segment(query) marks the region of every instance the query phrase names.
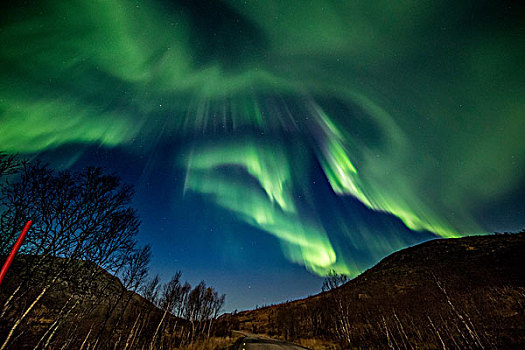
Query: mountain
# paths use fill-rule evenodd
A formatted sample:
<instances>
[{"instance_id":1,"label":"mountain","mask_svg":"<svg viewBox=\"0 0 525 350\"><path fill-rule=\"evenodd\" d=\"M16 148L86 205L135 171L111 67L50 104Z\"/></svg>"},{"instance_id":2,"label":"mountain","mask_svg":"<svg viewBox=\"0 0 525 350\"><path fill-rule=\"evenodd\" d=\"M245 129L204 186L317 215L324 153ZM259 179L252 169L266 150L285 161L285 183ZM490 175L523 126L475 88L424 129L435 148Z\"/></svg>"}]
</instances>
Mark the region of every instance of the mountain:
<instances>
[{"instance_id":1,"label":"mountain","mask_svg":"<svg viewBox=\"0 0 525 350\"><path fill-rule=\"evenodd\" d=\"M237 313L224 315L221 321L241 330L281 338L317 348L327 348L328 345L345 348L444 349L522 349L525 345L525 231L514 234L498 234L487 236L474 236L455 239L437 239L399 251L385 258L375 266L342 286L308 298L265 308Z\"/></svg>"},{"instance_id":2,"label":"mountain","mask_svg":"<svg viewBox=\"0 0 525 350\"><path fill-rule=\"evenodd\" d=\"M521 233L434 240L394 253L354 279L336 288L305 299L235 314L225 314L215 324L215 333L226 338L233 329L282 339L316 349L330 348L431 349L523 349L525 344L525 275L524 271L525 234ZM126 290L120 280L94 264L80 261L66 264L72 270L56 281L52 278L57 270L50 265L64 266L58 258L44 259L32 256L18 256L0 288L0 337L5 338L13 324L46 287L50 280L55 281L18 329L9 346L13 349L97 348L174 348L180 345L185 329L196 326L167 313L163 322L163 311L136 293Z\"/></svg>"},{"instance_id":3,"label":"mountain","mask_svg":"<svg viewBox=\"0 0 525 350\"><path fill-rule=\"evenodd\" d=\"M14 261L0 289L0 343L2 343L11 329L21 317L30 304L37 300L35 307L20 324L7 349L75 349L86 348L115 349L148 347L160 341L164 344L179 343L179 330L186 322L169 314L164 315L163 310L133 291L127 290L119 279L97 265L86 261L76 261L70 262L61 258L19 255ZM52 277L58 269L50 266L64 266L66 262L70 272L61 274L61 278L55 281ZM38 299L45 287L47 291ZM161 319L163 319L161 327L157 330Z\"/></svg>"}]
</instances>

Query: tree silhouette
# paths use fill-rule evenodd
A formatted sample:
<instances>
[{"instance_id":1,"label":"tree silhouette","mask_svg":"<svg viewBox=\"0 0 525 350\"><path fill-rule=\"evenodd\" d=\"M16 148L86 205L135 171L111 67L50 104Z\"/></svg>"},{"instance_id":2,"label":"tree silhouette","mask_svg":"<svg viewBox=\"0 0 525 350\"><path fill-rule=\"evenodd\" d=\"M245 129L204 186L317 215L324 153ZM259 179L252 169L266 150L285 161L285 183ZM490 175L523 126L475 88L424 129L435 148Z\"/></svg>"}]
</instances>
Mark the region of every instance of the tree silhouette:
<instances>
[{"instance_id":1,"label":"tree silhouette","mask_svg":"<svg viewBox=\"0 0 525 350\"><path fill-rule=\"evenodd\" d=\"M134 192L131 186L121 184L120 180L117 176L105 174L101 168L90 167L78 172L66 171L58 172L43 164L23 163L19 175L13 182L2 188L2 193L0 207L5 208L2 213L0 223L3 232L12 233L18 231L22 223L30 218L34 223L20 252L32 257L11 300L22 297L32 302L18 310L12 307L10 329L1 349L5 348L20 325L46 293L64 283L83 285L87 290L92 278L93 266L99 266L115 274L125 263L127 258L134 250L136 243L134 238L138 231L140 223L136 211L129 206ZM4 309L8 309L12 303L4 304ZM95 264L83 264L84 260Z\"/></svg>"},{"instance_id":2,"label":"tree silhouette","mask_svg":"<svg viewBox=\"0 0 525 350\"><path fill-rule=\"evenodd\" d=\"M140 223L137 213L131 206L133 191L131 186L122 184L118 176L107 174L100 168L91 167L78 171L57 171L42 163L18 162L14 157L0 154L0 176L5 179L0 188L0 248L6 251L28 218L35 222L13 264L17 269L6 276L6 283L0 293L0 350L9 347L30 347L35 349L66 348L94 349L173 348L215 335L216 321L226 298L203 282L193 288L186 282L181 281L181 271L176 272L168 283L162 285L158 275L148 281L148 267L151 256L151 247L138 247L135 239Z\"/></svg>"},{"instance_id":3,"label":"tree silhouette","mask_svg":"<svg viewBox=\"0 0 525 350\"><path fill-rule=\"evenodd\" d=\"M328 274L325 278L323 282L322 289L323 292L329 291L335 289L340 286L344 284L348 281L348 277L347 276L343 274L339 274L334 270L330 270Z\"/></svg>"},{"instance_id":4,"label":"tree silhouette","mask_svg":"<svg viewBox=\"0 0 525 350\"><path fill-rule=\"evenodd\" d=\"M4 153L5 152L0 152L0 178L6 175L10 175L16 172L20 164L15 155L12 155Z\"/></svg>"}]
</instances>

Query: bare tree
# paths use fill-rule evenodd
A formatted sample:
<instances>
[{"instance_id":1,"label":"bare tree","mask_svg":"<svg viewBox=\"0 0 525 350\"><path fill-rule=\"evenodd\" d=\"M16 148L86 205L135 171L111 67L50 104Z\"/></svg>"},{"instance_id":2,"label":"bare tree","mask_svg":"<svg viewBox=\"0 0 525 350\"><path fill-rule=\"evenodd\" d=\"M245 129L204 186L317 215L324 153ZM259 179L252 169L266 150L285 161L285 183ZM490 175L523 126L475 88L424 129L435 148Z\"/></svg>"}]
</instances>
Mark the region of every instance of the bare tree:
<instances>
[{"instance_id":1,"label":"bare tree","mask_svg":"<svg viewBox=\"0 0 525 350\"><path fill-rule=\"evenodd\" d=\"M324 292L328 291L333 290L344 284L348 281L348 276L347 276L343 274L339 274L334 270L330 270L328 274L323 281L322 290Z\"/></svg>"},{"instance_id":2,"label":"bare tree","mask_svg":"<svg viewBox=\"0 0 525 350\"><path fill-rule=\"evenodd\" d=\"M124 287L129 290L128 297L125 301L124 306L114 327L113 328L114 330L118 329L125 316L128 307L136 292L139 291L146 281L148 274L149 265L151 258L151 247L147 244L146 246L138 250L133 254L131 256L128 263L128 267L125 271L122 278L123 278ZM115 348L118 348L121 339L120 336L118 340L115 344ZM133 327L129 334L131 336L133 332ZM134 322L135 327L138 322Z\"/></svg>"},{"instance_id":3,"label":"bare tree","mask_svg":"<svg viewBox=\"0 0 525 350\"><path fill-rule=\"evenodd\" d=\"M17 159L16 155L4 153L5 152L0 152L0 177L7 175L15 174L20 165L20 161Z\"/></svg>"},{"instance_id":4,"label":"bare tree","mask_svg":"<svg viewBox=\"0 0 525 350\"><path fill-rule=\"evenodd\" d=\"M104 174L101 168L88 168L80 172L63 171L58 173L45 165L25 163L17 180L2 189L2 207L10 208L2 217L2 224L11 226L14 230L18 223L30 217L35 222L20 252L32 257L22 284L31 284L32 288L20 288L23 294L32 298L28 305L14 313L9 332L0 349L5 348L20 325L46 293L66 280L73 284L89 283L89 276L84 270L90 266L81 261L89 261L115 274L124 265L125 259L133 250L136 244L134 239L140 224L137 214L129 205L133 194L132 187L121 184L118 177Z\"/></svg>"},{"instance_id":5,"label":"bare tree","mask_svg":"<svg viewBox=\"0 0 525 350\"><path fill-rule=\"evenodd\" d=\"M189 288L189 284L182 285L180 280L182 273L181 271L177 271L173 276L169 282L164 286L163 290L162 295L159 301L159 307L164 311L162 316L156 328L151 341L150 348L151 349L155 348L155 346L159 333L162 334L161 330L167 315L173 312L173 308L178 305L184 300Z\"/></svg>"},{"instance_id":6,"label":"bare tree","mask_svg":"<svg viewBox=\"0 0 525 350\"><path fill-rule=\"evenodd\" d=\"M24 226L24 218L15 214L19 207L17 206L13 207L9 207L4 204L4 190L9 184L6 178L4 183L4 177L15 174L19 169L21 164L18 160L15 155L9 155L0 151L0 231L1 232L0 239L0 257L8 254L17 237L18 231Z\"/></svg>"},{"instance_id":7,"label":"bare tree","mask_svg":"<svg viewBox=\"0 0 525 350\"><path fill-rule=\"evenodd\" d=\"M97 342L99 342L116 310L120 306L121 310L111 329L111 334L115 334L115 329L118 328L132 299L134 294L144 282L147 277L148 271L148 267L151 257L151 249L149 245L132 251L128 256L124 257L124 266L121 272L121 277L124 288L116 295L110 295L109 298L114 300L108 304L104 320L97 335ZM120 339L116 342L119 343Z\"/></svg>"},{"instance_id":8,"label":"bare tree","mask_svg":"<svg viewBox=\"0 0 525 350\"><path fill-rule=\"evenodd\" d=\"M346 295L340 287L348 281L348 277L345 275L337 273L332 269L324 280L322 288L322 292L330 291L333 313L333 318L334 328L336 332L336 336L345 343L350 344L351 342L351 331L349 302L346 297Z\"/></svg>"},{"instance_id":9,"label":"bare tree","mask_svg":"<svg viewBox=\"0 0 525 350\"><path fill-rule=\"evenodd\" d=\"M82 171L56 171L40 163L27 163L20 163L19 174L11 177L0 187L0 227L3 239L11 234L16 235L29 217L35 223L15 261L19 261L16 279L11 278L10 293L1 293L0 314L7 334L0 349L19 344L20 335L33 332L37 318L45 317L49 322L35 337L35 349L78 347L93 349L97 348L174 347L212 334L216 319L224 304L225 297L203 282L192 288L189 283L181 283L181 272L176 273L161 289L158 275L147 281L151 250L149 245L138 249L135 238L140 222L130 203L133 192L130 186L122 185L118 177L105 174L100 168L88 168ZM139 292L155 306L161 308L159 313L151 304L133 303L135 292ZM13 158L9 158L8 164L0 166L0 176L13 174ZM101 268L121 278L122 284L109 276ZM61 302L48 303L51 299Z\"/></svg>"},{"instance_id":10,"label":"bare tree","mask_svg":"<svg viewBox=\"0 0 525 350\"><path fill-rule=\"evenodd\" d=\"M153 304L157 304L158 296L160 285L160 278L158 274L148 282L142 287L141 291L142 296L147 300Z\"/></svg>"},{"instance_id":11,"label":"bare tree","mask_svg":"<svg viewBox=\"0 0 525 350\"><path fill-rule=\"evenodd\" d=\"M211 309L210 316L208 323L208 328L207 337L209 338L211 334L213 325L223 307L225 302L226 296L225 294L220 295L215 291L213 289L213 298L211 304Z\"/></svg>"},{"instance_id":12,"label":"bare tree","mask_svg":"<svg viewBox=\"0 0 525 350\"><path fill-rule=\"evenodd\" d=\"M201 281L189 294L186 306L185 313L185 317L191 324L191 332L189 333L189 337L190 343L194 339L197 332L198 322L201 321L203 311L203 307L206 289L206 285L204 281Z\"/></svg>"}]
</instances>

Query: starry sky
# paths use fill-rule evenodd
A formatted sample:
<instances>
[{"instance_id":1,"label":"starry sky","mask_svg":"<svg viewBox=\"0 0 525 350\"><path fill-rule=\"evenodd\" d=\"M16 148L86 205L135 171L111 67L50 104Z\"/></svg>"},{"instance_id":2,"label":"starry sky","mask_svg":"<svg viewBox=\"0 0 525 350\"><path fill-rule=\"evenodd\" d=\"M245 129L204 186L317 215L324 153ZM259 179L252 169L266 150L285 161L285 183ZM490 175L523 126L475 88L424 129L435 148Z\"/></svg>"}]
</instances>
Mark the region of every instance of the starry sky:
<instances>
[{"instance_id":1,"label":"starry sky","mask_svg":"<svg viewBox=\"0 0 525 350\"><path fill-rule=\"evenodd\" d=\"M32 159L43 159L58 168L79 169L88 165L102 165L136 187L135 203L143 222L138 240L153 245L152 272L166 277L179 268L192 284L204 279L227 296L226 312L293 299L318 292L324 275L333 270L353 277L392 252L428 239L522 229L525 225L525 22L523 6L511 1L392 1L264 0L228 1L196 0L164 1L85 0L53 1L13 1L0 6L0 150Z\"/></svg>"}]
</instances>

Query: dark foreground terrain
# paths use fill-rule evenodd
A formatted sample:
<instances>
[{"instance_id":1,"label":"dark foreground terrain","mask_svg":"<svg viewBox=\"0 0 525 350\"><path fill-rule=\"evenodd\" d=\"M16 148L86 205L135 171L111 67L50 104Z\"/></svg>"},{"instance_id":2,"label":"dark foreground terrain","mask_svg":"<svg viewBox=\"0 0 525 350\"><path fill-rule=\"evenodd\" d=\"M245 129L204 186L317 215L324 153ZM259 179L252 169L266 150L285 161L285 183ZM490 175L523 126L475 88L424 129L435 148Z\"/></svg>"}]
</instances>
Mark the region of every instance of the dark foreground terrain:
<instances>
[{"instance_id":1,"label":"dark foreground terrain","mask_svg":"<svg viewBox=\"0 0 525 350\"><path fill-rule=\"evenodd\" d=\"M165 316L163 310L137 293L127 290L119 279L92 263L77 261L75 265L76 275L60 279L51 286L19 325L6 349L131 349L164 346L180 343L180 327L188 326L186 322L168 313ZM0 346L13 327L21 318L28 306L35 301L42 291L44 282L50 280L42 271L49 271L44 266L64 260L50 257L44 264L42 257L27 256L19 255L15 260L0 289ZM30 272L31 278L27 277Z\"/></svg>"},{"instance_id":2,"label":"dark foreground terrain","mask_svg":"<svg viewBox=\"0 0 525 350\"><path fill-rule=\"evenodd\" d=\"M358 277L339 287L309 298L288 303L235 314L226 314L213 323L214 335L229 338L233 329L244 332L243 341L234 345L234 349L297 348L293 343L316 349L330 348L419 349L523 349L525 345L525 275L524 270L525 232L514 234L501 234L432 241L394 253ZM126 290L118 279L91 263L78 262L74 270L82 272L56 282L19 326L8 349L85 349L89 348L112 349L174 349L190 342L183 337L188 331L195 332L199 326L169 314L136 293ZM39 257L18 256L0 290L0 337L4 338L29 305L38 295L46 278L33 269L31 278L24 275ZM231 347L227 342L214 342L210 340L204 348L197 344L190 349L217 349Z\"/></svg>"},{"instance_id":3,"label":"dark foreground terrain","mask_svg":"<svg viewBox=\"0 0 525 350\"><path fill-rule=\"evenodd\" d=\"M457 239L443 239L435 240L394 253L361 275L338 288L306 299L231 315L224 315L222 321L236 328L253 333L262 334L304 344L334 343L343 348L440 349L523 349L525 345L525 232L514 234L499 234L488 236L476 236Z\"/></svg>"}]
</instances>

